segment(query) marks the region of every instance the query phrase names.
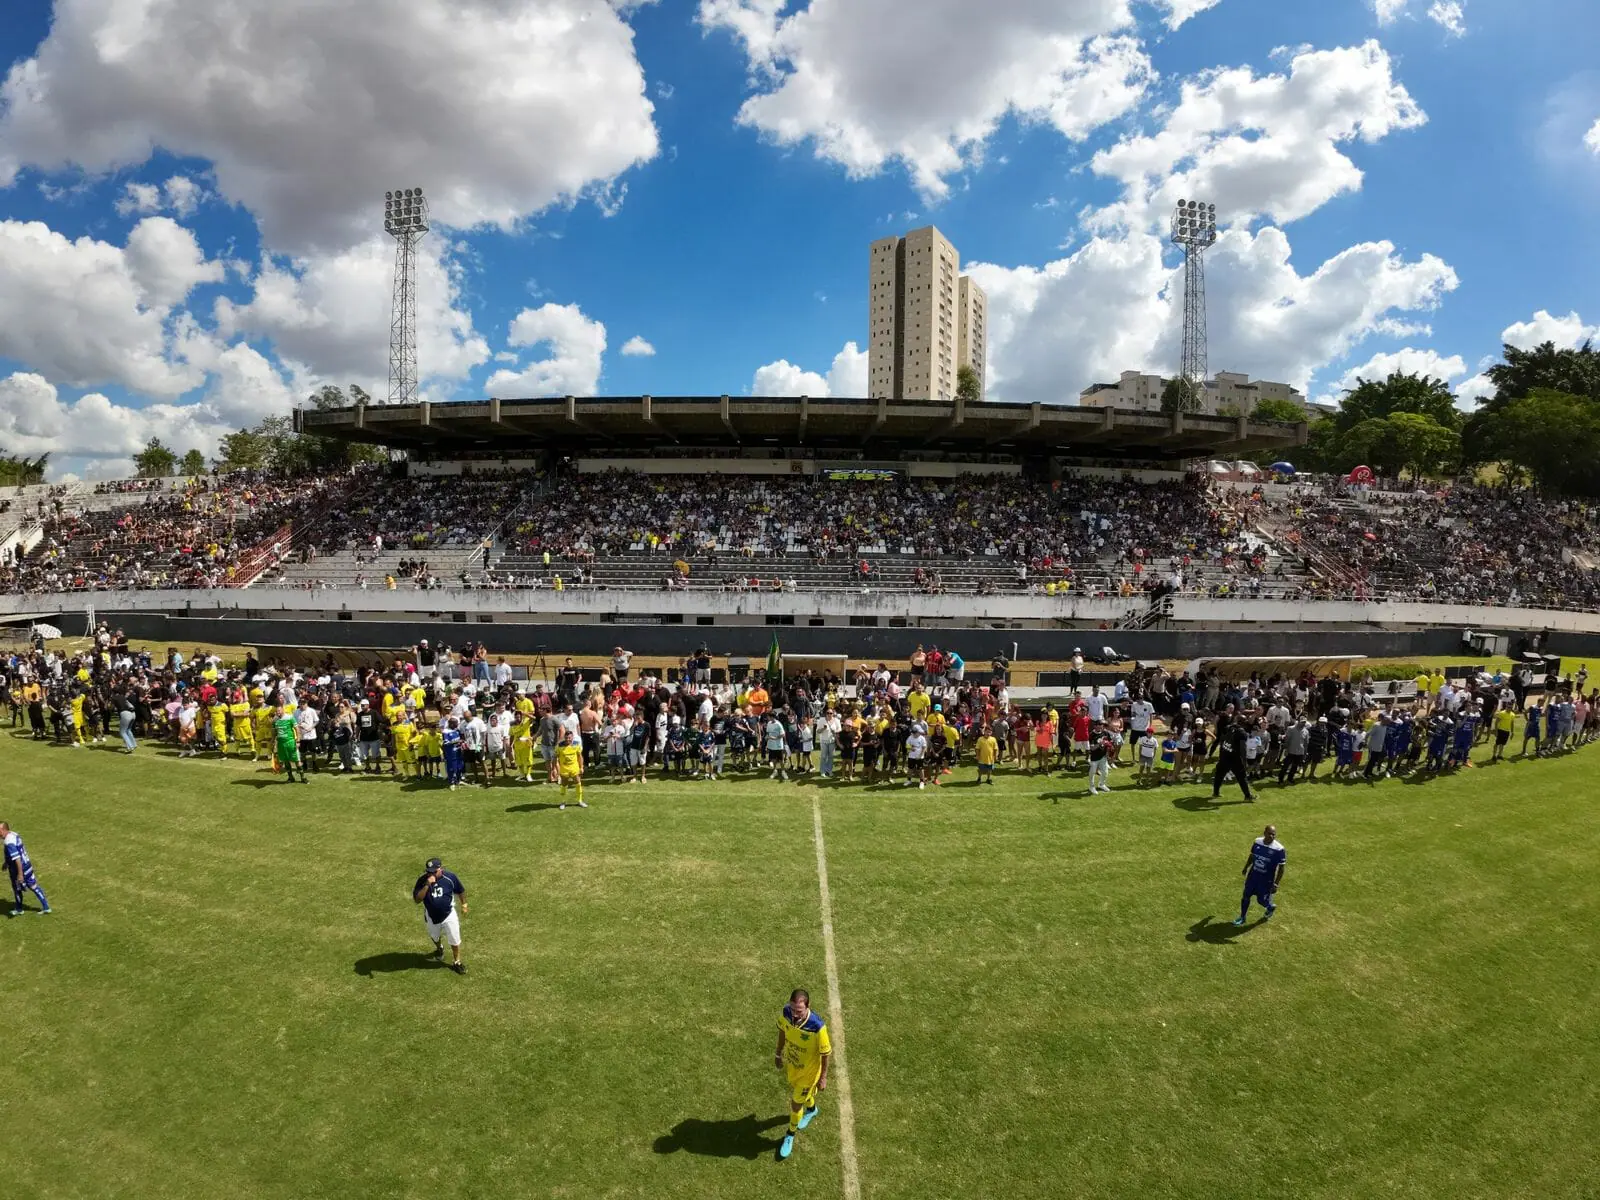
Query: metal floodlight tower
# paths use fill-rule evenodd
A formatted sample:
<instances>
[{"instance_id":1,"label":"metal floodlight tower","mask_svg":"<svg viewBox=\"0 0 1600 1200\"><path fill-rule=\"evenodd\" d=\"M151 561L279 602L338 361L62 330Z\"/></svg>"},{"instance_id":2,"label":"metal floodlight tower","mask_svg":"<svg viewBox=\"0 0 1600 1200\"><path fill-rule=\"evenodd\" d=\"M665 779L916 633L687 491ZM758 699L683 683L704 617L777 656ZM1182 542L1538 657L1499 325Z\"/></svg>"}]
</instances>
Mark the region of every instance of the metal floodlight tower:
<instances>
[{"instance_id":1,"label":"metal floodlight tower","mask_svg":"<svg viewBox=\"0 0 1600 1200\"><path fill-rule=\"evenodd\" d=\"M389 404L407 404L416 402L417 385L415 256L417 247L429 228L427 204L420 187L386 192L384 228L397 242L392 298L389 382Z\"/></svg>"},{"instance_id":2,"label":"metal floodlight tower","mask_svg":"<svg viewBox=\"0 0 1600 1200\"><path fill-rule=\"evenodd\" d=\"M1203 254L1217 239L1215 205L1192 200L1179 200L1173 214L1170 241L1183 248L1185 257L1183 334L1181 375L1201 388L1208 374L1206 300Z\"/></svg>"}]
</instances>

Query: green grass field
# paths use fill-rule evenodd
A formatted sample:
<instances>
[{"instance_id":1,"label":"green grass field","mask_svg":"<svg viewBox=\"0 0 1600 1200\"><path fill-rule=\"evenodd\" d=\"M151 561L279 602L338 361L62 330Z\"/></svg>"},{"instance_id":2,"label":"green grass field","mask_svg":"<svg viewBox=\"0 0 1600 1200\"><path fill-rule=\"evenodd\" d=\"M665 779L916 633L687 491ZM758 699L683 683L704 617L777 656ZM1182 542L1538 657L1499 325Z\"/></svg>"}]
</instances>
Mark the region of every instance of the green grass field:
<instances>
[{"instance_id":1,"label":"green grass field","mask_svg":"<svg viewBox=\"0 0 1600 1200\"><path fill-rule=\"evenodd\" d=\"M1268 788L1254 806L1198 785L1139 790L1119 771L1114 796L1085 797L1082 777L965 782L926 792L743 782L591 786L589 811L554 811L552 788L509 785L457 792L327 776L293 787L247 765L69 750L6 737L4 817L25 836L57 913L0 922L0 1000L5 1016L4 1163L19 1196L113 1197L782 1197L843 1195L838 1076L790 1162L773 1161L786 1099L771 1060L778 1007L799 984L829 1018L812 806L821 797L862 1197L1568 1197L1600 1191L1600 997L1594 965L1600 918L1600 825L1592 815L1597 747L1558 760L1489 766L1437 781ZM432 965L409 887L434 853L468 884L465 979ZM1245 849L1270 819L1291 854L1277 918L1234 930Z\"/></svg>"}]
</instances>

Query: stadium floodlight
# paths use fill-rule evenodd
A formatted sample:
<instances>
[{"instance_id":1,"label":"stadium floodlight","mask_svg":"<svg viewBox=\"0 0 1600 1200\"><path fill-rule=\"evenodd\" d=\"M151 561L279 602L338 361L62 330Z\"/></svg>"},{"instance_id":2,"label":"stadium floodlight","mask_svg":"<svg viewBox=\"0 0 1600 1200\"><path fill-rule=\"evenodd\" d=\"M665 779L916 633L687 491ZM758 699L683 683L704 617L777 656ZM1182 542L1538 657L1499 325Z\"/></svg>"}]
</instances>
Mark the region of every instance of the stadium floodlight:
<instances>
[{"instance_id":1,"label":"stadium floodlight","mask_svg":"<svg viewBox=\"0 0 1600 1200\"><path fill-rule=\"evenodd\" d=\"M1185 269L1182 361L1181 375L1197 387L1203 385L1208 369L1205 285L1203 252L1217 241L1216 209L1213 203L1184 198L1177 202L1172 219L1170 241L1184 249Z\"/></svg>"},{"instance_id":2,"label":"stadium floodlight","mask_svg":"<svg viewBox=\"0 0 1600 1200\"><path fill-rule=\"evenodd\" d=\"M415 256L418 245L429 229L428 208L421 187L385 191L384 230L397 241L391 315L390 375L389 403L394 404L414 404L417 392Z\"/></svg>"}]
</instances>

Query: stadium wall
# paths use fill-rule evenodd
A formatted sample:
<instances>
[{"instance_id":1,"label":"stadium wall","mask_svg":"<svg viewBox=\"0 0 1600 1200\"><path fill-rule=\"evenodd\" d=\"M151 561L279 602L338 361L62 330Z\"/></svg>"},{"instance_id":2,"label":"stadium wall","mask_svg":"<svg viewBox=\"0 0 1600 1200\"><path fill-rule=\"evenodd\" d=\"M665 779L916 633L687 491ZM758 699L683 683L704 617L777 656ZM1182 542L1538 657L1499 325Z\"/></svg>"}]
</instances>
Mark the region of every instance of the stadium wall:
<instances>
[{"instance_id":1,"label":"stadium wall","mask_svg":"<svg viewBox=\"0 0 1600 1200\"><path fill-rule=\"evenodd\" d=\"M101 615L133 637L177 645L295 645L311 647L390 650L413 645L424 637L436 643L459 644L467 640L484 640L495 654L607 655L618 643L647 658L674 662L703 642L715 654L765 659L774 633L787 653L840 654L859 660L903 662L918 644L954 647L977 668L999 653L1031 660L1066 660L1077 646L1092 654L1105 644L1133 659L1185 659L1208 656L1311 656L1345 654L1396 657L1461 654L1461 631L1453 628L1396 630L1256 629L1088 630L722 626L690 624L493 624L437 618L355 621L183 616L147 613L118 614L106 609ZM82 622L82 613L61 614L56 623L69 630Z\"/></svg>"}]
</instances>

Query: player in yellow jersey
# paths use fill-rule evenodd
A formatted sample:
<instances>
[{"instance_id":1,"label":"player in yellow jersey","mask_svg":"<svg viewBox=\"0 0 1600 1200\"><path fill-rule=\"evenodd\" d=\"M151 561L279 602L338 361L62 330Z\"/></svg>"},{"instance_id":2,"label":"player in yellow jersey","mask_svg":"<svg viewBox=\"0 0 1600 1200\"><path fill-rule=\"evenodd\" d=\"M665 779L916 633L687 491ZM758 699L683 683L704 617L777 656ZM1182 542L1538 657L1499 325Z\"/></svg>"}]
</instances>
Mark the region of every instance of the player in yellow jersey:
<instances>
[{"instance_id":1,"label":"player in yellow jersey","mask_svg":"<svg viewBox=\"0 0 1600 1200\"><path fill-rule=\"evenodd\" d=\"M989 725L985 723L974 747L974 755L977 766L978 783L992 785L994 781L994 770L998 754L998 743Z\"/></svg>"},{"instance_id":2,"label":"player in yellow jersey","mask_svg":"<svg viewBox=\"0 0 1600 1200\"><path fill-rule=\"evenodd\" d=\"M255 756L254 726L251 718L251 710L242 692L236 689L233 693L227 710L232 726L233 741L238 745L241 755L248 750L253 760Z\"/></svg>"},{"instance_id":3,"label":"player in yellow jersey","mask_svg":"<svg viewBox=\"0 0 1600 1200\"><path fill-rule=\"evenodd\" d=\"M431 778L438 776L439 765L442 761L442 736L436 723L429 723L421 729L417 739L421 772L424 777Z\"/></svg>"},{"instance_id":4,"label":"player in yellow jersey","mask_svg":"<svg viewBox=\"0 0 1600 1200\"><path fill-rule=\"evenodd\" d=\"M534 754L533 726L525 716L520 715L512 725L511 734L515 771L515 778L521 781L534 782L532 777Z\"/></svg>"},{"instance_id":5,"label":"player in yellow jersey","mask_svg":"<svg viewBox=\"0 0 1600 1200\"><path fill-rule=\"evenodd\" d=\"M75 691L70 700L70 718L73 735L73 744L75 748L82 748L86 741L85 731L86 725L85 711L86 697L85 693L81 691Z\"/></svg>"},{"instance_id":6,"label":"player in yellow jersey","mask_svg":"<svg viewBox=\"0 0 1600 1200\"><path fill-rule=\"evenodd\" d=\"M583 753L581 744L575 738L570 729L564 729L561 741L556 750L556 763L557 775L563 798L569 788L575 789L578 807L588 808L583 798ZM564 811L566 805L564 800L557 806Z\"/></svg>"},{"instance_id":7,"label":"player in yellow jersey","mask_svg":"<svg viewBox=\"0 0 1600 1200\"><path fill-rule=\"evenodd\" d=\"M208 705L208 712L213 739L222 757L227 757L229 746L227 720L227 707L220 698Z\"/></svg>"},{"instance_id":8,"label":"player in yellow jersey","mask_svg":"<svg viewBox=\"0 0 1600 1200\"><path fill-rule=\"evenodd\" d=\"M416 730L405 709L396 707L394 711L394 720L391 726L391 733L394 742L395 762L400 776L417 775Z\"/></svg>"},{"instance_id":9,"label":"player in yellow jersey","mask_svg":"<svg viewBox=\"0 0 1600 1200\"><path fill-rule=\"evenodd\" d=\"M252 761L256 761L264 750L270 759L275 742L273 709L267 705L258 691L258 701L252 713L255 734L252 753Z\"/></svg>"},{"instance_id":10,"label":"player in yellow jersey","mask_svg":"<svg viewBox=\"0 0 1600 1200\"><path fill-rule=\"evenodd\" d=\"M778 1157L785 1160L792 1152L796 1133L807 1126L816 1113L818 1093L825 1090L832 1047L826 1024L821 1016L810 1009L808 992L797 988L792 994L779 1019L775 1065L785 1073L790 1095L790 1109L787 1132L778 1150Z\"/></svg>"}]
</instances>

